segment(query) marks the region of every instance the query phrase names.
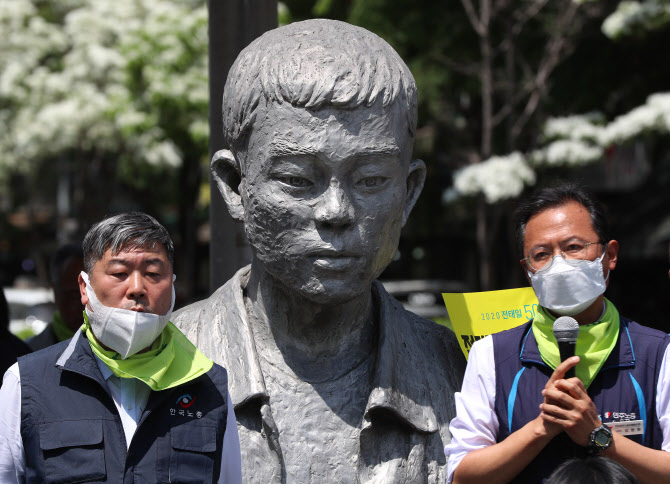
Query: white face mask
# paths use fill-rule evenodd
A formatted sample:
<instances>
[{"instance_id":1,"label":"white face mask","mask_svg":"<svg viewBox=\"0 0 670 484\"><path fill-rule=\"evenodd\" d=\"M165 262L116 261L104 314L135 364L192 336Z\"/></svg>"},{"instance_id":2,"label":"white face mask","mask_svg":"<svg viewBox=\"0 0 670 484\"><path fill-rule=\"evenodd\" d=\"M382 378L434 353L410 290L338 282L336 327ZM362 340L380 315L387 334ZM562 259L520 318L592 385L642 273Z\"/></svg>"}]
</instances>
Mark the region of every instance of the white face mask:
<instances>
[{"instance_id":1,"label":"white face mask","mask_svg":"<svg viewBox=\"0 0 670 484\"><path fill-rule=\"evenodd\" d=\"M92 331L99 342L105 346L117 352L123 360L151 345L161 333L169 321L175 302L175 294L174 283L172 287L172 299L170 308L165 315L161 315L105 306L98 299L90 284L88 276L84 271L80 273L86 284L86 291L89 302L85 309ZM173 283L176 278L173 274Z\"/></svg>"},{"instance_id":2,"label":"white face mask","mask_svg":"<svg viewBox=\"0 0 670 484\"><path fill-rule=\"evenodd\" d=\"M538 299L539 304L557 314L572 316L580 313L588 308L606 290L606 279L603 274L602 261L605 253L594 261L582 260L572 260L568 262L560 255L555 256L547 269L534 273L528 272L532 286Z\"/></svg>"}]
</instances>

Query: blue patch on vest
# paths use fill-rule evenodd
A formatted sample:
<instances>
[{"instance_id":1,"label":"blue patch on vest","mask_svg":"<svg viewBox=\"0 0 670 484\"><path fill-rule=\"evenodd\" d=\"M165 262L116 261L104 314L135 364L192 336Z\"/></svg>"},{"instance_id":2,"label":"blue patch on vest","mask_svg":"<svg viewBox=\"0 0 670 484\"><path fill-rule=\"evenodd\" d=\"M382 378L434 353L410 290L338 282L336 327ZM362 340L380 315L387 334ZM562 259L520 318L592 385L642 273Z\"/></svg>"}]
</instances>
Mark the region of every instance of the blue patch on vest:
<instances>
[{"instance_id":1,"label":"blue patch on vest","mask_svg":"<svg viewBox=\"0 0 670 484\"><path fill-rule=\"evenodd\" d=\"M627 326L625 326L626 333L628 338L632 354L632 359L631 364L634 364L636 360L635 355L633 343L631 338L630 333Z\"/></svg>"},{"instance_id":2,"label":"blue patch on vest","mask_svg":"<svg viewBox=\"0 0 670 484\"><path fill-rule=\"evenodd\" d=\"M645 438L647 416L646 415L646 407L645 398L642 390L639 384L632 374L629 373L632 383L634 387L638 402L638 406L640 410L640 417L643 422L643 430L642 439L644 443L644 436Z\"/></svg>"},{"instance_id":3,"label":"blue patch on vest","mask_svg":"<svg viewBox=\"0 0 670 484\"><path fill-rule=\"evenodd\" d=\"M520 378L522 374L526 368L524 367L516 374L508 399L508 403L507 407L508 413L508 423L509 433L512 434L512 423L513 411L518 389L518 383Z\"/></svg>"}]
</instances>

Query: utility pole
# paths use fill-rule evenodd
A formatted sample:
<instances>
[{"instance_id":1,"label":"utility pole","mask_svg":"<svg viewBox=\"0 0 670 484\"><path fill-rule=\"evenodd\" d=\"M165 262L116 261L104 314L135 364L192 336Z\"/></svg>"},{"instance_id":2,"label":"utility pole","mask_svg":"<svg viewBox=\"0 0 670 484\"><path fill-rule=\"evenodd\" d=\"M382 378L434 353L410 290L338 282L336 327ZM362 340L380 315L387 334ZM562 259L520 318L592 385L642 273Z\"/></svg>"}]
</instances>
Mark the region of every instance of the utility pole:
<instances>
[{"instance_id":1,"label":"utility pole","mask_svg":"<svg viewBox=\"0 0 670 484\"><path fill-rule=\"evenodd\" d=\"M224 147L221 106L224 85L229 70L240 51L256 38L266 31L278 27L277 0L208 0L209 20L209 88L210 92L209 115L210 134L209 147L210 159L215 152ZM232 277L237 270L251 261L251 250L246 239L242 224L232 219L218 190L210 176L211 201L210 206L210 292L214 291Z\"/></svg>"}]
</instances>

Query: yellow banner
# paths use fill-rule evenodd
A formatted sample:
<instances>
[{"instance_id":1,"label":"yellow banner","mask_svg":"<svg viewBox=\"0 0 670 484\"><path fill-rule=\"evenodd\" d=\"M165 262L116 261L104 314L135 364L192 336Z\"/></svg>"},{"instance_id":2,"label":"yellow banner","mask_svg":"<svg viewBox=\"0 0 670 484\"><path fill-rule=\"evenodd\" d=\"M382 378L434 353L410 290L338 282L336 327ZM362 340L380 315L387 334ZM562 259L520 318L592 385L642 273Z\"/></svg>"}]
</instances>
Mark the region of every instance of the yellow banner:
<instances>
[{"instance_id":1,"label":"yellow banner","mask_svg":"<svg viewBox=\"0 0 670 484\"><path fill-rule=\"evenodd\" d=\"M521 325L534 317L538 302L531 286L523 288L495 291L467 293L443 293L443 298L452 324L462 350L467 358L470 348L474 342L488 335Z\"/></svg>"}]
</instances>

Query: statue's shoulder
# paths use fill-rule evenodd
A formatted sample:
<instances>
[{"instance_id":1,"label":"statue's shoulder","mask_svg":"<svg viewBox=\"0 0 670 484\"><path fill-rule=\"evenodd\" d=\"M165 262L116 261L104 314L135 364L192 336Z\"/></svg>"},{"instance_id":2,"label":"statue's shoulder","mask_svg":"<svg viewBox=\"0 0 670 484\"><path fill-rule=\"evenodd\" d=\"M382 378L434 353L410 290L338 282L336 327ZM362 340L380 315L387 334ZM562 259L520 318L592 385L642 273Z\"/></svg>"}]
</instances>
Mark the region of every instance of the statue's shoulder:
<instances>
[{"instance_id":1,"label":"statue's shoulder","mask_svg":"<svg viewBox=\"0 0 670 484\"><path fill-rule=\"evenodd\" d=\"M404 308L402 304L384 289L382 284L377 281L375 283L375 289L380 299L384 304L392 309L396 323L400 322L409 329L420 342L430 347L435 347L446 348L450 351L457 348L461 356L462 354L455 335L451 330L433 321L424 318Z\"/></svg>"},{"instance_id":2,"label":"statue's shoulder","mask_svg":"<svg viewBox=\"0 0 670 484\"><path fill-rule=\"evenodd\" d=\"M439 350L443 350L450 354L454 354L459 359L463 357L457 338L454 332L448 328L433 321L426 319L407 310L405 310L416 335L420 339L427 345L431 347L437 345Z\"/></svg>"},{"instance_id":3,"label":"statue's shoulder","mask_svg":"<svg viewBox=\"0 0 670 484\"><path fill-rule=\"evenodd\" d=\"M412 378L420 379L426 387L441 389L433 395L433 405L443 409L453 407L453 392L460 390L466 365L466 361L455 334L450 329L422 317L408 310L382 287L381 283L375 282L374 290L378 297L381 322L385 329L386 337L392 340L396 349L394 356L404 367L403 372L414 375ZM444 422L448 423L452 415Z\"/></svg>"},{"instance_id":4,"label":"statue's shoulder","mask_svg":"<svg viewBox=\"0 0 670 484\"><path fill-rule=\"evenodd\" d=\"M403 304L399 301L386 290L381 282L375 281L373 286L373 290L377 295L382 306L387 306L391 308L396 318L406 321L413 326L419 327L428 332L434 332L438 334L454 334L450 330L443 326L422 317L404 308Z\"/></svg>"},{"instance_id":5,"label":"statue's shoulder","mask_svg":"<svg viewBox=\"0 0 670 484\"><path fill-rule=\"evenodd\" d=\"M207 298L188 305L178 310L173 313L172 320L176 325L178 321L186 319L192 319L195 317L204 316L215 311L215 307L219 305L223 302L228 299L227 295L228 291L225 292L226 284L215 291L212 295Z\"/></svg>"},{"instance_id":6,"label":"statue's shoulder","mask_svg":"<svg viewBox=\"0 0 670 484\"><path fill-rule=\"evenodd\" d=\"M174 312L172 318L172 322L180 328L187 324L191 325L195 322L208 322L224 313L237 312L238 308L242 301L242 284L250 267L247 266L239 271L222 286L217 289L212 295L205 299L186 306Z\"/></svg>"},{"instance_id":7,"label":"statue's shoulder","mask_svg":"<svg viewBox=\"0 0 670 484\"><path fill-rule=\"evenodd\" d=\"M467 361L464 356L454 332L446 327L417 315L403 308L405 317L409 320L417 351L424 363L424 367L430 368L430 375L426 377L426 381L431 381L443 389L449 388L457 392L461 387Z\"/></svg>"}]
</instances>

